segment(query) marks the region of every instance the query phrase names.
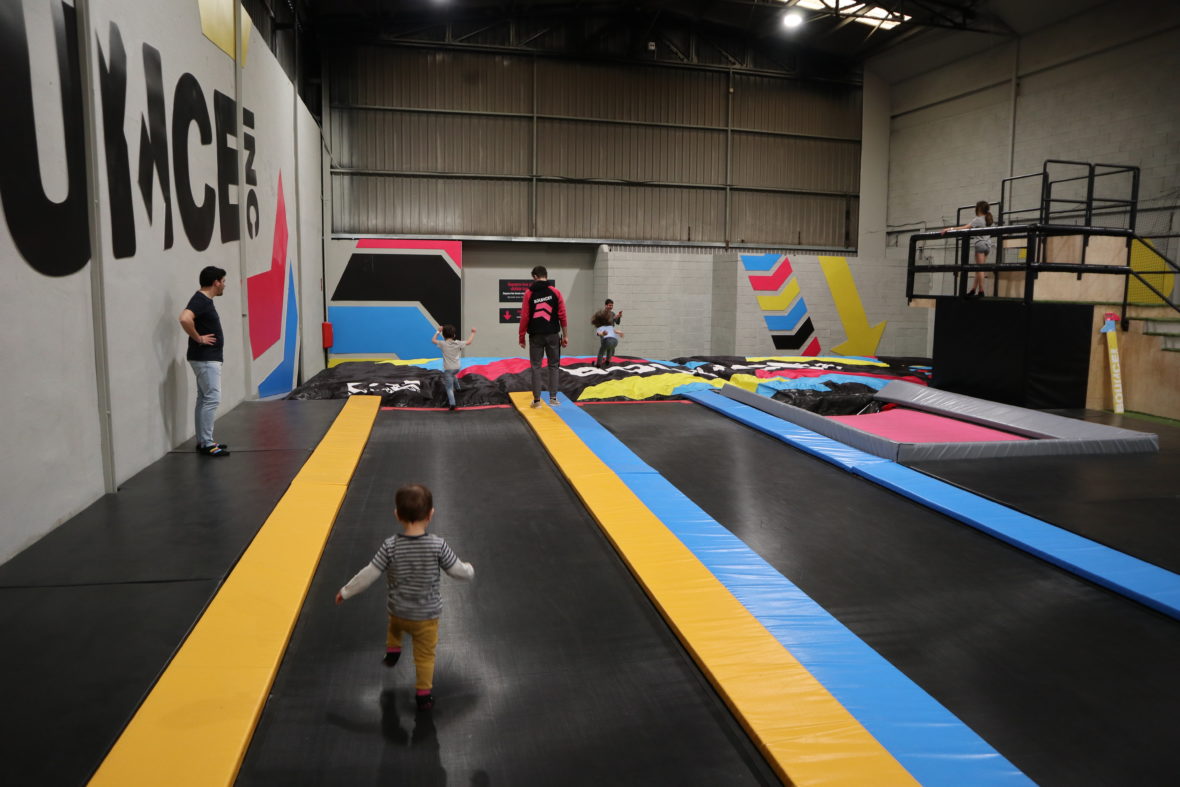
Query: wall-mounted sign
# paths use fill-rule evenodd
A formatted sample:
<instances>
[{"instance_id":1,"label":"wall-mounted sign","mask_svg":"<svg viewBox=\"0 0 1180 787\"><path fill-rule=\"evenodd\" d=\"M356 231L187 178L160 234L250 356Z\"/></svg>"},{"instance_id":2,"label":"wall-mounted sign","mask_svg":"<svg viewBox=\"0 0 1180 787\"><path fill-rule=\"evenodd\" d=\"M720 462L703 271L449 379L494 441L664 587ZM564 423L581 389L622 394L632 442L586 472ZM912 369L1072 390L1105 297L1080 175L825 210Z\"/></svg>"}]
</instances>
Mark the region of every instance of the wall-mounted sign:
<instances>
[{"instance_id":1,"label":"wall-mounted sign","mask_svg":"<svg viewBox=\"0 0 1180 787\"><path fill-rule=\"evenodd\" d=\"M532 279L501 279L499 282L500 298L499 299L501 303L518 303L522 302L524 294L532 283Z\"/></svg>"},{"instance_id":2,"label":"wall-mounted sign","mask_svg":"<svg viewBox=\"0 0 1180 787\"><path fill-rule=\"evenodd\" d=\"M500 303L519 303L523 301L524 294L533 282L533 279L513 279L503 280L499 280L500 298ZM549 279L548 283L551 287L555 286L555 279Z\"/></svg>"},{"instance_id":3,"label":"wall-mounted sign","mask_svg":"<svg viewBox=\"0 0 1180 787\"><path fill-rule=\"evenodd\" d=\"M521 316L521 308L505 308L501 307L499 310L499 322L503 324L508 323L519 323Z\"/></svg>"}]
</instances>

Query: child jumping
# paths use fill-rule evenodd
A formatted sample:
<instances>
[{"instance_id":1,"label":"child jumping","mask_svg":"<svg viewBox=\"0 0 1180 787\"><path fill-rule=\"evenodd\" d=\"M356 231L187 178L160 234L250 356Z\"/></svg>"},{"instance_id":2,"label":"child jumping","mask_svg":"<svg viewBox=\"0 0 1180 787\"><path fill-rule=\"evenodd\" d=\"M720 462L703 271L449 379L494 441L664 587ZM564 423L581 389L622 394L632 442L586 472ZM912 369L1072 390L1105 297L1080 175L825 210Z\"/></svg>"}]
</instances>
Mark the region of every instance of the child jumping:
<instances>
[{"instance_id":1,"label":"child jumping","mask_svg":"<svg viewBox=\"0 0 1180 787\"><path fill-rule=\"evenodd\" d=\"M472 328L468 339L464 342L457 340L457 332L455 326L447 324L437 329L431 341L440 347L443 356L444 380L450 412L456 410L455 390L459 388L456 378L461 366L460 360L465 347L471 344L476 333L476 329ZM438 339L441 333L442 339Z\"/></svg>"},{"instance_id":2,"label":"child jumping","mask_svg":"<svg viewBox=\"0 0 1180 787\"><path fill-rule=\"evenodd\" d=\"M607 308L593 315L591 323L595 328L595 332L601 339L595 366L604 369L609 365L619 339L625 335L615 327L616 323L613 315Z\"/></svg>"},{"instance_id":3,"label":"child jumping","mask_svg":"<svg viewBox=\"0 0 1180 787\"><path fill-rule=\"evenodd\" d=\"M383 543L370 563L359 572L336 594L335 601L339 604L369 587L384 572L387 578L389 620L384 664L392 668L401 656L403 636L407 634L412 637L416 677L416 698L418 710L430 710L433 706L432 687L441 603L441 570L456 579L469 580L474 576L474 568L457 557L443 538L426 532L435 512L431 491L421 483L399 487L395 497L395 514L402 527L402 533L393 535Z\"/></svg>"}]
</instances>

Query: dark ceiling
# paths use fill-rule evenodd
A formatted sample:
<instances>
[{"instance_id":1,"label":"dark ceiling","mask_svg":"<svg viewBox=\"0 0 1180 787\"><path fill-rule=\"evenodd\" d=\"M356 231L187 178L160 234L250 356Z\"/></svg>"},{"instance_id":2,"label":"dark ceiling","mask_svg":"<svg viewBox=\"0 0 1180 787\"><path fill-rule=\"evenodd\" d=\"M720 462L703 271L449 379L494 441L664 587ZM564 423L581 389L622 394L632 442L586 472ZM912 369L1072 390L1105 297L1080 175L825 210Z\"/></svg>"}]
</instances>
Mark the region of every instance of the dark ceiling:
<instances>
[{"instance_id":1,"label":"dark ceiling","mask_svg":"<svg viewBox=\"0 0 1180 787\"><path fill-rule=\"evenodd\" d=\"M659 62L674 64L840 78L859 73L860 63L926 30L967 31L998 40L1015 34L1002 18L989 10L990 0L880 0L882 8L914 17L891 31L859 23L835 13L802 9L806 22L793 30L784 29L781 18L795 0L631 0L624 2L549 0L408 0L302 0L312 34L323 47L373 43L436 46Z\"/></svg>"}]
</instances>

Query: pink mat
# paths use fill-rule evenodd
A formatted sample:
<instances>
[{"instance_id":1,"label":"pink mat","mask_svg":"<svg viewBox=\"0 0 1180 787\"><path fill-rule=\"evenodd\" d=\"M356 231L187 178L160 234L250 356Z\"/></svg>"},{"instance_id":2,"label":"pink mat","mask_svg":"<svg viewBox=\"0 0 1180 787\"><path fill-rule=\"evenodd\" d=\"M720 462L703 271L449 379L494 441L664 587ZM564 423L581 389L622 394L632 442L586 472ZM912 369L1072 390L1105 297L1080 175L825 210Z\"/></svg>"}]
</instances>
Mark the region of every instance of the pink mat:
<instances>
[{"instance_id":1,"label":"pink mat","mask_svg":"<svg viewBox=\"0 0 1180 787\"><path fill-rule=\"evenodd\" d=\"M829 416L830 420L838 421L862 431L878 435L900 443L930 443L1016 441L1029 439L1021 436L958 420L925 412L900 408L895 408L877 413L848 416Z\"/></svg>"}]
</instances>

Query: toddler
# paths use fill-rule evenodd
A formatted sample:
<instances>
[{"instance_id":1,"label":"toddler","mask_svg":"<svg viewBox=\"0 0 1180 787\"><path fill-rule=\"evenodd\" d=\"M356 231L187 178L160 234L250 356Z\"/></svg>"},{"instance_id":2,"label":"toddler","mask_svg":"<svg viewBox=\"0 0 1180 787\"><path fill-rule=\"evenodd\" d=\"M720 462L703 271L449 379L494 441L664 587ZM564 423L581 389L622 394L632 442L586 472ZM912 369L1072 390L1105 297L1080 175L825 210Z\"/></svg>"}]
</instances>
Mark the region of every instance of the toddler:
<instances>
[{"instance_id":1,"label":"toddler","mask_svg":"<svg viewBox=\"0 0 1180 787\"><path fill-rule=\"evenodd\" d=\"M426 532L435 512L431 491L422 484L409 484L398 489L395 498L395 514L402 527L402 533L393 535L383 543L370 563L354 576L336 595L336 603L340 604L368 587L383 573L387 576L389 618L385 664L391 667L400 659L403 635L411 635L416 673L416 700L419 711L433 708L432 685L441 608L441 571L456 579L469 580L474 576L474 568L457 557L442 537Z\"/></svg>"}]
</instances>

